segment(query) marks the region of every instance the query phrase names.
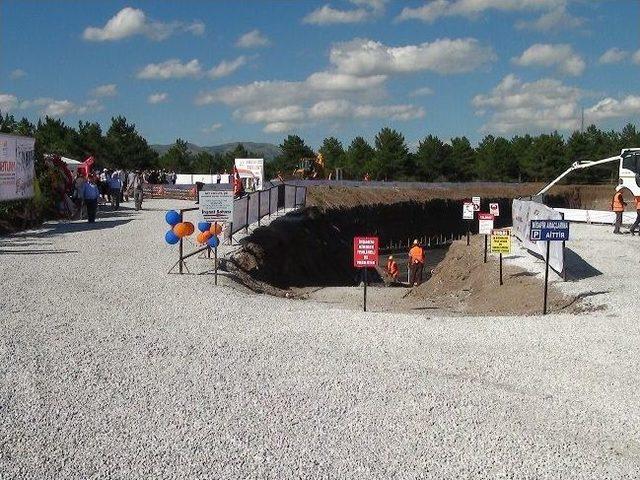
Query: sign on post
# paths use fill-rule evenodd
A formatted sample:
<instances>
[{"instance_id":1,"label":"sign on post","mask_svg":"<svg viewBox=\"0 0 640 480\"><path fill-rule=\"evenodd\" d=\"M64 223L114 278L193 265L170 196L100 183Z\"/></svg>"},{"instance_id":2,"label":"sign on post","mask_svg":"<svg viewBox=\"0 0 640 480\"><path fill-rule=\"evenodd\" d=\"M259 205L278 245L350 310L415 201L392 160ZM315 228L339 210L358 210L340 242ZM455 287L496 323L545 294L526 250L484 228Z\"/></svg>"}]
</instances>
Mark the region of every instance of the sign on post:
<instances>
[{"instance_id":1,"label":"sign on post","mask_svg":"<svg viewBox=\"0 0 640 480\"><path fill-rule=\"evenodd\" d=\"M494 216L489 213L478 213L479 225L479 234L490 235L493 229L494 221Z\"/></svg>"},{"instance_id":2,"label":"sign on post","mask_svg":"<svg viewBox=\"0 0 640 480\"><path fill-rule=\"evenodd\" d=\"M368 281L367 276L367 269L370 267L376 267L378 264L378 245L379 241L378 237L354 237L353 246L354 251L353 260L353 264L355 268L364 268L363 274L364 278L363 303L363 311L366 312L367 294L367 285Z\"/></svg>"},{"instance_id":3,"label":"sign on post","mask_svg":"<svg viewBox=\"0 0 640 480\"><path fill-rule=\"evenodd\" d=\"M546 241L545 270L543 309L543 314L547 314L548 284L549 263L550 251L550 245L552 241L567 241L569 238L569 222L564 220L530 220L530 240L534 242L541 241Z\"/></svg>"},{"instance_id":4,"label":"sign on post","mask_svg":"<svg viewBox=\"0 0 640 480\"><path fill-rule=\"evenodd\" d=\"M472 197L472 203L474 207L474 211L480 211L481 197L477 196L473 196L475 197Z\"/></svg>"},{"instance_id":5,"label":"sign on post","mask_svg":"<svg viewBox=\"0 0 640 480\"><path fill-rule=\"evenodd\" d=\"M200 209L204 220L208 222L229 223L233 221L233 213L234 203L233 190L226 189L224 190L203 190L199 192L199 199Z\"/></svg>"},{"instance_id":6,"label":"sign on post","mask_svg":"<svg viewBox=\"0 0 640 480\"><path fill-rule=\"evenodd\" d=\"M489 213L490 213L496 217L500 216L499 203L490 203L489 206Z\"/></svg>"},{"instance_id":7,"label":"sign on post","mask_svg":"<svg viewBox=\"0 0 640 480\"><path fill-rule=\"evenodd\" d=\"M361 268L376 267L378 264L378 237L354 237L354 241L353 245L354 251L354 268Z\"/></svg>"},{"instance_id":8,"label":"sign on post","mask_svg":"<svg viewBox=\"0 0 640 480\"><path fill-rule=\"evenodd\" d=\"M509 229L494 229L491 233L490 249L491 253L506 254L511 254L511 233Z\"/></svg>"},{"instance_id":9,"label":"sign on post","mask_svg":"<svg viewBox=\"0 0 640 480\"><path fill-rule=\"evenodd\" d=\"M472 202L466 201L463 203L463 207L462 216L463 220L474 220L475 206Z\"/></svg>"},{"instance_id":10,"label":"sign on post","mask_svg":"<svg viewBox=\"0 0 640 480\"><path fill-rule=\"evenodd\" d=\"M531 220L530 227L530 240L535 242L538 241L565 241L569 240L569 222L564 220Z\"/></svg>"}]
</instances>

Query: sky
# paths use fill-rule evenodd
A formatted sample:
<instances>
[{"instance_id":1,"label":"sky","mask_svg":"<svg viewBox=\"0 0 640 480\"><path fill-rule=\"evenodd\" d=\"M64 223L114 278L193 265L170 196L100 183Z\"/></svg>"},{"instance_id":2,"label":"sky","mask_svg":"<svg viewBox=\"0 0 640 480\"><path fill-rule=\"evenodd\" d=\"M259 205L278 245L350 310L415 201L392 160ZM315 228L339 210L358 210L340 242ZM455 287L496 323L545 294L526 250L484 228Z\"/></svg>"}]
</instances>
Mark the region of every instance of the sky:
<instances>
[{"instance_id":1,"label":"sky","mask_svg":"<svg viewBox=\"0 0 640 480\"><path fill-rule=\"evenodd\" d=\"M222 1L57 1L1 0L0 5L0 111L35 120L48 114L76 127L78 120L96 121L107 129L112 116L123 115L152 143L171 144L178 137L202 146L236 141L281 143L288 134L298 134L316 149L327 136L336 136L346 147L358 134L370 141L383 126L399 130L413 149L425 135L433 134L445 139L465 135L475 144L486 134L509 136L558 130L565 135L580 127L583 109L586 125L593 123L604 129L619 129L629 122L640 124L640 0L440 0Z\"/></svg>"}]
</instances>

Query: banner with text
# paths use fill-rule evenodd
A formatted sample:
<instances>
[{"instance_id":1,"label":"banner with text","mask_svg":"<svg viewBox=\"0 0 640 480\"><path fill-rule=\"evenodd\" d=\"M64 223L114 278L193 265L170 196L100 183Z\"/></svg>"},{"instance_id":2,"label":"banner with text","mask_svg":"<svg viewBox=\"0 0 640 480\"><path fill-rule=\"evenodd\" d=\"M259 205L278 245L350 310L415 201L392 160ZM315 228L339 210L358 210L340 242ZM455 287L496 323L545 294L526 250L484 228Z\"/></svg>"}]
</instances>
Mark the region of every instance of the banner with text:
<instances>
[{"instance_id":1,"label":"banner with text","mask_svg":"<svg viewBox=\"0 0 640 480\"><path fill-rule=\"evenodd\" d=\"M23 199L34 197L35 166L34 153L35 140L31 138L4 134L0 134L0 201L6 200Z\"/></svg>"},{"instance_id":2,"label":"banner with text","mask_svg":"<svg viewBox=\"0 0 640 480\"><path fill-rule=\"evenodd\" d=\"M515 199L512 204L513 233L526 249L544 258L546 254L546 242L542 241L534 241L530 240L530 220L563 220L562 214L547 206L537 202L520 200ZM549 265L557 272L562 272L564 267L564 246L562 242L552 242L550 248Z\"/></svg>"}]
</instances>

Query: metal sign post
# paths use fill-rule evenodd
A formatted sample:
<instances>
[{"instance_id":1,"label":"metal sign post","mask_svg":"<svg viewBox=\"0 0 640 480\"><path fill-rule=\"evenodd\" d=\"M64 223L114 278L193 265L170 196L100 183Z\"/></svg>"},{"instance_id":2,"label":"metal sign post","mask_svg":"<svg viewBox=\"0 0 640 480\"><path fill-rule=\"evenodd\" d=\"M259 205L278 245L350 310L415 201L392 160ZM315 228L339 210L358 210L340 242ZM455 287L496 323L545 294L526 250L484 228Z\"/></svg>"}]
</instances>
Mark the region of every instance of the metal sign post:
<instances>
[{"instance_id":1,"label":"metal sign post","mask_svg":"<svg viewBox=\"0 0 640 480\"><path fill-rule=\"evenodd\" d=\"M368 278L367 269L370 267L376 267L378 264L378 247L379 241L378 237L354 237L353 244L353 266L356 268L364 268L363 276L364 280L363 303L363 311L367 311L366 307Z\"/></svg>"},{"instance_id":2,"label":"metal sign post","mask_svg":"<svg viewBox=\"0 0 640 480\"><path fill-rule=\"evenodd\" d=\"M491 233L493 229L494 217L492 214L479 212L478 214L479 228L479 234L485 235L484 244L484 263L487 263L488 237Z\"/></svg>"},{"instance_id":3,"label":"metal sign post","mask_svg":"<svg viewBox=\"0 0 640 480\"><path fill-rule=\"evenodd\" d=\"M463 200L463 206L462 217L465 222L467 226L467 231L466 235L467 239L467 246L471 245L470 244L470 223L474 220L475 212L475 205L469 200Z\"/></svg>"},{"instance_id":4,"label":"metal sign post","mask_svg":"<svg viewBox=\"0 0 640 480\"><path fill-rule=\"evenodd\" d=\"M550 247L551 241L559 241L566 242L569 238L569 222L564 220L530 220L530 240L533 242L542 241L546 241L545 270L543 305L543 315L546 315L548 302L548 281L549 267Z\"/></svg>"},{"instance_id":5,"label":"metal sign post","mask_svg":"<svg viewBox=\"0 0 640 480\"><path fill-rule=\"evenodd\" d=\"M494 229L491 233L491 238L490 249L491 253L499 253L499 284L503 286L503 253L507 254L511 253L511 233L509 229Z\"/></svg>"}]
</instances>

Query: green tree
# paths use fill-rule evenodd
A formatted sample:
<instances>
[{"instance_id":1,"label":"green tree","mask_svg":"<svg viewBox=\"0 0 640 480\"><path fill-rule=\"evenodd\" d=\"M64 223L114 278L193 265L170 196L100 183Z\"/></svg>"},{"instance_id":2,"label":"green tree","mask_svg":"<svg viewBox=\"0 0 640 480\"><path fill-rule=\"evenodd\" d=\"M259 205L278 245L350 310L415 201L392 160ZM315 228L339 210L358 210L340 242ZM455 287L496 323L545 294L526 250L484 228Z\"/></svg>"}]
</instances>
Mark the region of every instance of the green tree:
<instances>
[{"instance_id":1,"label":"green tree","mask_svg":"<svg viewBox=\"0 0 640 480\"><path fill-rule=\"evenodd\" d=\"M279 171L286 174L294 171L302 158L314 157L316 155L311 148L306 145L303 139L296 135L289 135L283 142L280 147L282 153L272 162L270 166L271 174L275 174Z\"/></svg>"},{"instance_id":2,"label":"green tree","mask_svg":"<svg viewBox=\"0 0 640 480\"><path fill-rule=\"evenodd\" d=\"M529 181L533 179L529 176L529 172L533 170L533 153L532 148L533 142L533 138L528 134L524 136L514 136L510 143L511 154L518 165L518 181Z\"/></svg>"},{"instance_id":3,"label":"green tree","mask_svg":"<svg viewBox=\"0 0 640 480\"><path fill-rule=\"evenodd\" d=\"M532 153L530 169L527 173L530 180L537 181L545 181L554 178L565 170L568 165L565 158L565 145L563 139L556 131L551 134L543 134L534 138L531 149Z\"/></svg>"},{"instance_id":4,"label":"green tree","mask_svg":"<svg viewBox=\"0 0 640 480\"><path fill-rule=\"evenodd\" d=\"M179 138L176 141L160 159L159 162L162 168L182 173L192 172L192 156L187 142Z\"/></svg>"},{"instance_id":5,"label":"green tree","mask_svg":"<svg viewBox=\"0 0 640 480\"><path fill-rule=\"evenodd\" d=\"M107 152L105 136L103 136L101 126L97 123L84 122L80 121L78 126L77 135L77 150L81 153L79 160L83 160L92 155L95 159L104 159L103 163L110 167L113 167L111 156Z\"/></svg>"},{"instance_id":6,"label":"green tree","mask_svg":"<svg viewBox=\"0 0 640 480\"><path fill-rule=\"evenodd\" d=\"M23 117L16 125L15 129L15 133L18 135L33 137L35 134L35 127L27 118Z\"/></svg>"},{"instance_id":7,"label":"green tree","mask_svg":"<svg viewBox=\"0 0 640 480\"><path fill-rule=\"evenodd\" d=\"M386 179L403 178L409 173L408 168L408 149L403 135L396 131L385 126L375 137L375 150L373 166L372 177L379 179Z\"/></svg>"},{"instance_id":8,"label":"green tree","mask_svg":"<svg viewBox=\"0 0 640 480\"><path fill-rule=\"evenodd\" d=\"M74 129L66 125L62 120L53 118L46 116L43 122L39 120L35 133L36 145L36 157L40 154L57 154L61 156L73 157L77 157L79 152L78 147L77 134Z\"/></svg>"},{"instance_id":9,"label":"green tree","mask_svg":"<svg viewBox=\"0 0 640 480\"><path fill-rule=\"evenodd\" d=\"M112 122L106 136L106 142L109 162L112 166L129 169L145 169L154 167L157 164L158 156L154 150L150 148L146 140L137 132L134 124L128 124L126 118L121 116L111 118ZM103 162L106 160L98 158L97 162Z\"/></svg>"},{"instance_id":10,"label":"green tree","mask_svg":"<svg viewBox=\"0 0 640 480\"><path fill-rule=\"evenodd\" d=\"M466 137L457 137L451 139L451 158L448 177L448 180L453 181L469 181L475 179L475 173L476 169L475 164L475 151Z\"/></svg>"},{"instance_id":11,"label":"green tree","mask_svg":"<svg viewBox=\"0 0 640 480\"><path fill-rule=\"evenodd\" d=\"M416 172L420 180L429 181L443 180L446 179L451 151L451 146L442 142L437 136L429 135L419 142L417 151L415 155Z\"/></svg>"},{"instance_id":12,"label":"green tree","mask_svg":"<svg viewBox=\"0 0 640 480\"><path fill-rule=\"evenodd\" d=\"M364 175L371 167L374 159L375 151L363 137L359 136L353 139L346 152L346 168L348 176L355 179L362 179Z\"/></svg>"},{"instance_id":13,"label":"green tree","mask_svg":"<svg viewBox=\"0 0 640 480\"><path fill-rule=\"evenodd\" d=\"M516 180L519 175L519 167L517 161L513 159L510 142L502 137L495 137L491 135L487 135L479 144L476 150L476 173L475 178L488 181L507 181Z\"/></svg>"},{"instance_id":14,"label":"green tree","mask_svg":"<svg viewBox=\"0 0 640 480\"><path fill-rule=\"evenodd\" d=\"M322 145L319 150L323 157L325 162L325 165L328 171L332 171L337 168L345 168L345 151L340 141L334 137L329 137L324 139Z\"/></svg>"}]
</instances>

